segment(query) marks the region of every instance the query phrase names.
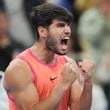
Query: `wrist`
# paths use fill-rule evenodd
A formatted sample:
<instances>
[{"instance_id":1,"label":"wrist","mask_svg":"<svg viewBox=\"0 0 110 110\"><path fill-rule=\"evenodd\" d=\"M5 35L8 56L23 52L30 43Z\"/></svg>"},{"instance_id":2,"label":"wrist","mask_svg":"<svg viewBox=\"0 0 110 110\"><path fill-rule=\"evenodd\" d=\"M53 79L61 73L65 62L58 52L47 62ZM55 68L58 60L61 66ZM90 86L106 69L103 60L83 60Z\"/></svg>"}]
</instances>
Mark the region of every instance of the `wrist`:
<instances>
[{"instance_id":1,"label":"wrist","mask_svg":"<svg viewBox=\"0 0 110 110\"><path fill-rule=\"evenodd\" d=\"M58 86L59 84L60 88L62 88L62 90L66 91L70 86L70 84L68 83L66 84L62 82L59 82Z\"/></svg>"}]
</instances>

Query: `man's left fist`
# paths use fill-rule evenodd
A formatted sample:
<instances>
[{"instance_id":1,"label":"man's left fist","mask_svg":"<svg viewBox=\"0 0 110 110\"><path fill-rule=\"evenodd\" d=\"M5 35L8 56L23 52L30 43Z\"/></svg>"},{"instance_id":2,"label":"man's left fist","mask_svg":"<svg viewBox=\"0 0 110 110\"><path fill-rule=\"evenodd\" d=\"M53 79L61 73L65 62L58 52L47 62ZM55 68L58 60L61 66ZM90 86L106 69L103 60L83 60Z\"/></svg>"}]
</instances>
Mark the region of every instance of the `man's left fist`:
<instances>
[{"instance_id":1,"label":"man's left fist","mask_svg":"<svg viewBox=\"0 0 110 110\"><path fill-rule=\"evenodd\" d=\"M95 65L93 61L85 59L83 61L78 63L79 68L83 76L85 81L90 81L90 83L93 79L94 69L95 66L93 65Z\"/></svg>"}]
</instances>

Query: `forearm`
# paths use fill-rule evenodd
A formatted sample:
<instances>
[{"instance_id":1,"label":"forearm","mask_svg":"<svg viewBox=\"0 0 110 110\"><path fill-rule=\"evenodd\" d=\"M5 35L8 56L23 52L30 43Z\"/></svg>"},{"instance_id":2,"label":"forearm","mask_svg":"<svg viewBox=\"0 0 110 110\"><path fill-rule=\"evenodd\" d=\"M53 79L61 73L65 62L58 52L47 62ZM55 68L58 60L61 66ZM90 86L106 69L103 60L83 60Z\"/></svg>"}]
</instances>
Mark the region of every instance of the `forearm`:
<instances>
[{"instance_id":1,"label":"forearm","mask_svg":"<svg viewBox=\"0 0 110 110\"><path fill-rule=\"evenodd\" d=\"M84 86L81 97L80 98L79 106L79 110L90 110L92 102L92 89L93 83L91 80L90 82L86 81L84 82Z\"/></svg>"},{"instance_id":2,"label":"forearm","mask_svg":"<svg viewBox=\"0 0 110 110\"><path fill-rule=\"evenodd\" d=\"M54 89L50 95L47 99L44 100L46 101L43 101L39 102L32 107L33 108L29 110L57 110L62 99L65 93L69 87L65 86L61 84L58 84Z\"/></svg>"}]
</instances>

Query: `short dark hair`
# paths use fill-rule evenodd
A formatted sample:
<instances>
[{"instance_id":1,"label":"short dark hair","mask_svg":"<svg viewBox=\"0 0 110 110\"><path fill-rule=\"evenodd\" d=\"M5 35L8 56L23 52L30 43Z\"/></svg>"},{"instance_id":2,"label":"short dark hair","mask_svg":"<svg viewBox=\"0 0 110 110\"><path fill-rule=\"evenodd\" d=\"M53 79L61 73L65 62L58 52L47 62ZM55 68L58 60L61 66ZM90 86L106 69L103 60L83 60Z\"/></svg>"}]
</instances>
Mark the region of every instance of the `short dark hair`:
<instances>
[{"instance_id":1,"label":"short dark hair","mask_svg":"<svg viewBox=\"0 0 110 110\"><path fill-rule=\"evenodd\" d=\"M35 7L34 6L30 15L31 22L35 30L40 26L47 27L50 25L51 25L52 21L55 19L67 22L68 23L72 23L73 19L73 15L66 9L62 7L49 3L44 3L46 4L39 5ZM37 31L37 37L39 40L39 36Z\"/></svg>"}]
</instances>

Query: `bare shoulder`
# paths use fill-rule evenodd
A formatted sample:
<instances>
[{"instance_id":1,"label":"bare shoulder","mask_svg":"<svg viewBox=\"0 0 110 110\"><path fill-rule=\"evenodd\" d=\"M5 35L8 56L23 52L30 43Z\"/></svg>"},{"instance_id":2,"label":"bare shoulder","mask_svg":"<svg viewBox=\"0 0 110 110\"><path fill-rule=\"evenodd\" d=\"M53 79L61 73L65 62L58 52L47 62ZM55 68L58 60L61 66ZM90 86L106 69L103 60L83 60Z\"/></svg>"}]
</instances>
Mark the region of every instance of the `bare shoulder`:
<instances>
[{"instance_id":1,"label":"bare shoulder","mask_svg":"<svg viewBox=\"0 0 110 110\"><path fill-rule=\"evenodd\" d=\"M10 90L9 91L13 89L20 89L18 88L22 89L22 87L26 86L27 83L32 82L34 78L33 77L31 73L31 71L28 65L24 62L19 59L16 59L12 61L7 68L5 72L4 79L4 88L5 86L6 90Z\"/></svg>"}]
</instances>

